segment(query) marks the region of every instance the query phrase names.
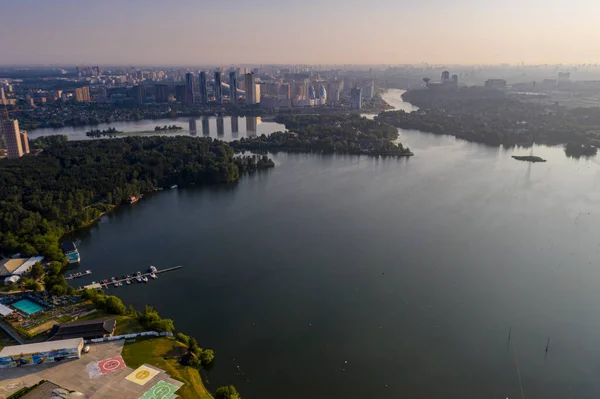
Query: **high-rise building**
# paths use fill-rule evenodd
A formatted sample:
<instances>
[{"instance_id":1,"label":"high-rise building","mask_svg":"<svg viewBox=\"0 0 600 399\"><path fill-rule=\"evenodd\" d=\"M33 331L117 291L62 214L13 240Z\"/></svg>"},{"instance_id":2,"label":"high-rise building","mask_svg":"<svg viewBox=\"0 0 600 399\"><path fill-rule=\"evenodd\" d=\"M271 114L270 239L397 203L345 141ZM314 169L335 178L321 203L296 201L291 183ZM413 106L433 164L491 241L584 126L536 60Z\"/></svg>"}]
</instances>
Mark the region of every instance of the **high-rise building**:
<instances>
[{"instance_id":1,"label":"high-rise building","mask_svg":"<svg viewBox=\"0 0 600 399\"><path fill-rule=\"evenodd\" d=\"M142 85L137 85L132 88L131 95L134 99L136 104L138 105L142 105L144 101L144 89Z\"/></svg>"},{"instance_id":2,"label":"high-rise building","mask_svg":"<svg viewBox=\"0 0 600 399\"><path fill-rule=\"evenodd\" d=\"M207 82L206 73L207 72L204 71L200 72L199 81L200 86L199 90L200 96L200 101L202 104L206 104L208 100L207 87Z\"/></svg>"},{"instance_id":3,"label":"high-rise building","mask_svg":"<svg viewBox=\"0 0 600 399\"><path fill-rule=\"evenodd\" d=\"M217 135L219 136L223 136L224 134L224 120L222 116L217 116L216 122L217 130Z\"/></svg>"},{"instance_id":4,"label":"high-rise building","mask_svg":"<svg viewBox=\"0 0 600 399\"><path fill-rule=\"evenodd\" d=\"M441 81L444 82L450 79L450 75L449 71L443 71L441 75Z\"/></svg>"},{"instance_id":5,"label":"high-rise building","mask_svg":"<svg viewBox=\"0 0 600 399\"><path fill-rule=\"evenodd\" d=\"M221 74L220 70L215 72L215 77L214 90L215 100L217 104L222 104L222 89L221 78Z\"/></svg>"},{"instance_id":6,"label":"high-rise building","mask_svg":"<svg viewBox=\"0 0 600 399\"><path fill-rule=\"evenodd\" d=\"M193 105L194 103L194 77L192 73L186 73L186 77L185 104L188 105Z\"/></svg>"},{"instance_id":7,"label":"high-rise building","mask_svg":"<svg viewBox=\"0 0 600 399\"><path fill-rule=\"evenodd\" d=\"M2 105L6 105L6 99L5 92L3 87L0 87L0 101Z\"/></svg>"},{"instance_id":8,"label":"high-rise building","mask_svg":"<svg viewBox=\"0 0 600 399\"><path fill-rule=\"evenodd\" d=\"M209 120L207 116L204 116L202 119L202 134L205 136L210 136L210 129Z\"/></svg>"},{"instance_id":9,"label":"high-rise building","mask_svg":"<svg viewBox=\"0 0 600 399\"><path fill-rule=\"evenodd\" d=\"M329 83L327 89L327 103L330 104L334 104L339 102L340 91L339 84L335 83Z\"/></svg>"},{"instance_id":10,"label":"high-rise building","mask_svg":"<svg viewBox=\"0 0 600 399\"><path fill-rule=\"evenodd\" d=\"M175 87L175 91L176 101L182 103L186 104L186 86L184 85L178 85Z\"/></svg>"},{"instance_id":11,"label":"high-rise building","mask_svg":"<svg viewBox=\"0 0 600 399\"><path fill-rule=\"evenodd\" d=\"M89 86L83 86L83 87L75 89L75 101L78 102L89 102L91 98L90 97L90 93Z\"/></svg>"},{"instance_id":12,"label":"high-rise building","mask_svg":"<svg viewBox=\"0 0 600 399\"><path fill-rule=\"evenodd\" d=\"M169 102L168 101L168 86L166 85L155 85L155 96L156 102L161 103Z\"/></svg>"},{"instance_id":13,"label":"high-rise building","mask_svg":"<svg viewBox=\"0 0 600 399\"><path fill-rule=\"evenodd\" d=\"M239 130L238 123L238 117L236 116L231 116L231 130L232 134L237 135L237 134Z\"/></svg>"},{"instance_id":14,"label":"high-rise building","mask_svg":"<svg viewBox=\"0 0 600 399\"><path fill-rule=\"evenodd\" d=\"M235 71L231 71L229 75L230 89L230 93L231 103L236 104L237 104L237 76Z\"/></svg>"},{"instance_id":15,"label":"high-rise building","mask_svg":"<svg viewBox=\"0 0 600 399\"><path fill-rule=\"evenodd\" d=\"M24 131L20 131L20 134L21 146L24 154L28 154L30 151L29 146L29 142L27 132L23 130Z\"/></svg>"},{"instance_id":16,"label":"high-rise building","mask_svg":"<svg viewBox=\"0 0 600 399\"><path fill-rule=\"evenodd\" d=\"M21 157L24 153L21 136L20 134L19 125L17 120L0 120L0 135L3 137L7 152L9 158L17 158Z\"/></svg>"},{"instance_id":17,"label":"high-rise building","mask_svg":"<svg viewBox=\"0 0 600 399\"><path fill-rule=\"evenodd\" d=\"M257 103L256 96L256 86L255 82L254 73L248 73L245 75L244 84L246 99L246 103L249 104L255 104Z\"/></svg>"},{"instance_id":18,"label":"high-rise building","mask_svg":"<svg viewBox=\"0 0 600 399\"><path fill-rule=\"evenodd\" d=\"M278 98L281 99L287 100L291 99L291 88L290 84L283 84L279 87L278 94Z\"/></svg>"},{"instance_id":19,"label":"high-rise building","mask_svg":"<svg viewBox=\"0 0 600 399\"><path fill-rule=\"evenodd\" d=\"M362 105L362 89L360 88L352 88L350 94L351 94L350 99L350 104L352 109L361 109Z\"/></svg>"}]
</instances>

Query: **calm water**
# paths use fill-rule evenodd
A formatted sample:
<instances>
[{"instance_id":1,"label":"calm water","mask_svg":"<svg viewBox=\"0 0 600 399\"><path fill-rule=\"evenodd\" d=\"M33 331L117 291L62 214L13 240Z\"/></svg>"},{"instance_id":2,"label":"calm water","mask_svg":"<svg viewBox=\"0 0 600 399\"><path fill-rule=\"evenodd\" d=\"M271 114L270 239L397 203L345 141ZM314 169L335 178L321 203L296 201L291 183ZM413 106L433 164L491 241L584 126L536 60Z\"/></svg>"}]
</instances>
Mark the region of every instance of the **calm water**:
<instances>
[{"instance_id":1,"label":"calm water","mask_svg":"<svg viewBox=\"0 0 600 399\"><path fill-rule=\"evenodd\" d=\"M211 137L226 141L230 141L245 137L250 137L263 134L268 134L278 131L286 131L284 125L273 122L262 121L261 117L231 117L212 117L168 119L149 120L122 122L116 122L94 126L66 127L57 129L47 128L33 130L29 134L30 139L50 135L67 135L70 140L84 140L91 139L84 134L92 129L106 130L109 126L125 133L118 136L132 135L131 136L164 134L169 135L186 135ZM154 132L155 126L174 125L184 128L182 130L158 133Z\"/></svg>"},{"instance_id":2,"label":"calm water","mask_svg":"<svg viewBox=\"0 0 600 399\"><path fill-rule=\"evenodd\" d=\"M596 159L579 161L566 158L561 148L535 147L532 152L549 160L544 164L530 164L510 159L511 154L528 154L530 149L499 149L415 131L401 131L401 139L417 154L410 159L377 159L355 156L273 155L277 168L245 178L233 186L169 190L145 197L141 202L121 209L80 236L81 269L93 269L95 280L142 270L153 264L160 268L182 264L183 270L165 274L147 284L108 290L138 307L151 303L165 316L175 319L177 328L196 337L201 346L216 349L217 362L210 374L211 388L228 383L235 384L245 398L521 398L521 387L526 398L596 398L600 396L600 317L600 243L600 169ZM550 336L549 352L543 351Z\"/></svg>"}]
</instances>

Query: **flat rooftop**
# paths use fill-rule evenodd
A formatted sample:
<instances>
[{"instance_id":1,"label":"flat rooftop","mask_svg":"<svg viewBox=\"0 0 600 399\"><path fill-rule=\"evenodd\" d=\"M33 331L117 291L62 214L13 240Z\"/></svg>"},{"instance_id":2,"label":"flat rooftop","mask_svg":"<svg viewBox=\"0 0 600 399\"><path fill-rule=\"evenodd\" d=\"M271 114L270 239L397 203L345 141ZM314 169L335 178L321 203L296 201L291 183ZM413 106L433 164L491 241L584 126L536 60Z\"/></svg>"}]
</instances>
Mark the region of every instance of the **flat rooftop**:
<instances>
[{"instance_id":1,"label":"flat rooftop","mask_svg":"<svg viewBox=\"0 0 600 399\"><path fill-rule=\"evenodd\" d=\"M83 338L71 339L54 341L20 345L4 347L0 352L0 357L13 356L17 355L51 351L54 350L70 349L78 347L83 342Z\"/></svg>"}]
</instances>

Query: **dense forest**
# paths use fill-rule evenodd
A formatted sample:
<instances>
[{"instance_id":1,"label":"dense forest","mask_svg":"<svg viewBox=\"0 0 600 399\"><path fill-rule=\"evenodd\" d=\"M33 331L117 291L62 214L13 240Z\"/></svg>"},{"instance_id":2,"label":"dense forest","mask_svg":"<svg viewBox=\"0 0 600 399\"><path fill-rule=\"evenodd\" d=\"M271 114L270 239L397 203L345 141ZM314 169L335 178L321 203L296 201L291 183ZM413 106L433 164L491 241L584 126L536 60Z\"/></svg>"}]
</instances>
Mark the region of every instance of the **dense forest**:
<instances>
[{"instance_id":1,"label":"dense forest","mask_svg":"<svg viewBox=\"0 0 600 399\"><path fill-rule=\"evenodd\" d=\"M571 109L556 105L546 105L522 101L497 90L487 90L481 87L470 87L453 90L444 90L426 89L409 91L403 94L403 99L422 108L418 112L393 111L380 113L376 120L406 129L416 129L433 133L453 135L464 140L496 145L510 145L517 144L526 145L534 143L553 144L572 143L600 145L600 113L597 108L581 108Z\"/></svg>"},{"instance_id":2,"label":"dense forest","mask_svg":"<svg viewBox=\"0 0 600 399\"><path fill-rule=\"evenodd\" d=\"M31 141L32 146L44 149L42 155L0 160L0 253L9 254L20 251L24 256L40 253L50 260L63 261L64 257L59 246L59 239L65 233L93 222L103 213L110 210L130 196L153 191L161 187L177 184L181 186L233 182L243 173L275 166L267 156L234 156L233 148L226 143L208 138L179 137L128 137L118 139L68 142L66 136L50 136Z\"/></svg>"},{"instance_id":3,"label":"dense forest","mask_svg":"<svg viewBox=\"0 0 600 399\"><path fill-rule=\"evenodd\" d=\"M277 132L268 136L264 135L254 138L246 138L230 143L237 150L268 151L314 152L323 153L360 154L379 156L409 156L413 154L409 149L392 141L398 139L398 130L391 125L368 119L355 114L328 114L326 115L312 115L278 116L275 120L279 123L283 123L290 132Z\"/></svg>"}]
</instances>

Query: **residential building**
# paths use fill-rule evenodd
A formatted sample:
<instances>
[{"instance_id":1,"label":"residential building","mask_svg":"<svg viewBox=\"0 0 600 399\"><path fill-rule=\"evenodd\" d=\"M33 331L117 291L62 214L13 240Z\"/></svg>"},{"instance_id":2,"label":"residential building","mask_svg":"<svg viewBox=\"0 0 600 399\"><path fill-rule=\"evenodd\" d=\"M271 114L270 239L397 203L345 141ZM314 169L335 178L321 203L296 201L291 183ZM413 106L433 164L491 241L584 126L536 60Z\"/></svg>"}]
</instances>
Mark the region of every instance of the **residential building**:
<instances>
[{"instance_id":1,"label":"residential building","mask_svg":"<svg viewBox=\"0 0 600 399\"><path fill-rule=\"evenodd\" d=\"M159 103L163 103L168 102L169 97L168 90L168 86L166 85L155 85L155 101Z\"/></svg>"},{"instance_id":2,"label":"residential building","mask_svg":"<svg viewBox=\"0 0 600 399\"><path fill-rule=\"evenodd\" d=\"M78 102L88 102L91 100L89 86L83 86L83 87L75 89L75 101Z\"/></svg>"},{"instance_id":3,"label":"residential building","mask_svg":"<svg viewBox=\"0 0 600 399\"><path fill-rule=\"evenodd\" d=\"M200 96L200 103L205 104L208 102L207 83L206 71L202 71L201 73L200 71L199 82L200 86L199 90Z\"/></svg>"},{"instance_id":4,"label":"residential building","mask_svg":"<svg viewBox=\"0 0 600 399\"><path fill-rule=\"evenodd\" d=\"M485 81L485 88L487 89L491 89L504 90L506 87L506 80L504 79L489 79Z\"/></svg>"},{"instance_id":5,"label":"residential building","mask_svg":"<svg viewBox=\"0 0 600 399\"><path fill-rule=\"evenodd\" d=\"M182 85L177 85L175 88L176 101L182 103L186 103L186 86Z\"/></svg>"},{"instance_id":6,"label":"residential building","mask_svg":"<svg viewBox=\"0 0 600 399\"><path fill-rule=\"evenodd\" d=\"M28 138L27 132L23 130L24 131L20 131L20 137L22 149L24 154L26 154L30 153L29 143Z\"/></svg>"},{"instance_id":7,"label":"residential building","mask_svg":"<svg viewBox=\"0 0 600 399\"><path fill-rule=\"evenodd\" d=\"M185 99L184 102L187 105L193 105L194 103L194 77L192 73L186 73Z\"/></svg>"},{"instance_id":8,"label":"residential building","mask_svg":"<svg viewBox=\"0 0 600 399\"><path fill-rule=\"evenodd\" d=\"M351 88L350 104L352 109L361 109L362 105L362 89L360 88L353 88L352 90Z\"/></svg>"},{"instance_id":9,"label":"residential building","mask_svg":"<svg viewBox=\"0 0 600 399\"><path fill-rule=\"evenodd\" d=\"M229 75L230 87L230 94L231 102L234 104L238 103L237 102L237 75L235 71L231 71Z\"/></svg>"},{"instance_id":10,"label":"residential building","mask_svg":"<svg viewBox=\"0 0 600 399\"><path fill-rule=\"evenodd\" d=\"M253 72L245 74L244 85L246 97L246 104L256 104L257 102L256 87L254 74Z\"/></svg>"},{"instance_id":11,"label":"residential building","mask_svg":"<svg viewBox=\"0 0 600 399\"><path fill-rule=\"evenodd\" d=\"M215 74L214 91L215 101L218 105L223 103L222 96L221 72L216 70Z\"/></svg>"},{"instance_id":12,"label":"residential building","mask_svg":"<svg viewBox=\"0 0 600 399\"><path fill-rule=\"evenodd\" d=\"M8 158L17 158L21 157L24 153L21 136L20 133L18 120L7 120L0 120L0 134L3 138L7 151Z\"/></svg>"}]
</instances>

